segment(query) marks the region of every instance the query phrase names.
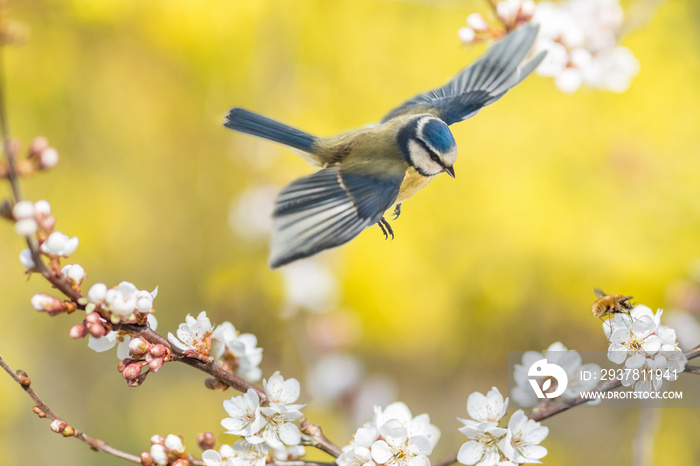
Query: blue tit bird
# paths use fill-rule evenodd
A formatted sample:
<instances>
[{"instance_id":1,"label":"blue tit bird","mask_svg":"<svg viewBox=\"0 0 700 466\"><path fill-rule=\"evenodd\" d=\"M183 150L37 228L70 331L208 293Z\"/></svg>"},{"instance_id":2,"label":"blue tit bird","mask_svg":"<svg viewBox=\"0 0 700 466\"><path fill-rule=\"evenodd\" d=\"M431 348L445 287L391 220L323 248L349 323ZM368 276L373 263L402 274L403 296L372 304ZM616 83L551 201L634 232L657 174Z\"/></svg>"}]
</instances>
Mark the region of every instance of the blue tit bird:
<instances>
[{"instance_id":1,"label":"blue tit bird","mask_svg":"<svg viewBox=\"0 0 700 466\"><path fill-rule=\"evenodd\" d=\"M490 47L485 54L460 72L443 87L415 96L388 113L379 123L330 137L317 137L241 108L232 108L225 118L224 127L283 144L298 152L306 161L320 169L312 175L296 180L279 193L273 215L273 231L270 260L270 267L275 268L348 242L368 226L379 224L386 238L394 232L383 214L393 205L395 218L399 216L401 204L427 185L437 175L444 172L454 178L457 144L448 126L474 116L480 109L496 101L530 74L544 58L544 51L523 63L537 35L538 26L528 24L513 31Z\"/></svg>"}]
</instances>

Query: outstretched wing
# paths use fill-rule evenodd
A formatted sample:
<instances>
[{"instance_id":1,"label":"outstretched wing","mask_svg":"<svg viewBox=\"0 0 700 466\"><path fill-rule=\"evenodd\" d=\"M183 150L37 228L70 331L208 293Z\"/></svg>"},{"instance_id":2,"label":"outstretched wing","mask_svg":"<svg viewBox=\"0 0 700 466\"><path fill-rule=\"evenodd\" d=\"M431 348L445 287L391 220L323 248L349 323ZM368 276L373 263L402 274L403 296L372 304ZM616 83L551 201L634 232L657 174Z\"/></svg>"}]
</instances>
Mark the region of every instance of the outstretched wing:
<instances>
[{"instance_id":1,"label":"outstretched wing","mask_svg":"<svg viewBox=\"0 0 700 466\"><path fill-rule=\"evenodd\" d=\"M313 255L323 250L341 245L351 240L365 228L378 222L386 211L396 200L403 176L354 173L353 171L345 171L336 165L322 170L294 182L281 191L273 214L274 224L270 262L270 267L275 268L296 260Z\"/></svg>"},{"instance_id":2,"label":"outstretched wing","mask_svg":"<svg viewBox=\"0 0 700 466\"><path fill-rule=\"evenodd\" d=\"M443 87L421 94L405 102L383 118L382 123L403 114L430 113L440 118L449 125L474 116L481 108L494 102L529 75L541 62L547 52L541 52L521 66L521 63L533 45L539 29L537 25L527 24L513 31L490 47L486 54L464 69Z\"/></svg>"}]
</instances>

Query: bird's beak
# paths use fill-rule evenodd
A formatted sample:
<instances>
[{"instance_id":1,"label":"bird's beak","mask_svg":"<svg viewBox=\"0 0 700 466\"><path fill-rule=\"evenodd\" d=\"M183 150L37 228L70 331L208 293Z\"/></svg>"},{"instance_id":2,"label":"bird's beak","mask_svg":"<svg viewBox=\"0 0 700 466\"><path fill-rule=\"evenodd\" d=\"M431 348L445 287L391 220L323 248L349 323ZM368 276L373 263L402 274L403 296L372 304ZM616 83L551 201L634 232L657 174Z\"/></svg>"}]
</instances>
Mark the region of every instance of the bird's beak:
<instances>
[{"instance_id":1,"label":"bird's beak","mask_svg":"<svg viewBox=\"0 0 700 466\"><path fill-rule=\"evenodd\" d=\"M450 166L451 167L446 167L445 166L444 171L448 174L453 178L455 178L455 174L454 167Z\"/></svg>"}]
</instances>

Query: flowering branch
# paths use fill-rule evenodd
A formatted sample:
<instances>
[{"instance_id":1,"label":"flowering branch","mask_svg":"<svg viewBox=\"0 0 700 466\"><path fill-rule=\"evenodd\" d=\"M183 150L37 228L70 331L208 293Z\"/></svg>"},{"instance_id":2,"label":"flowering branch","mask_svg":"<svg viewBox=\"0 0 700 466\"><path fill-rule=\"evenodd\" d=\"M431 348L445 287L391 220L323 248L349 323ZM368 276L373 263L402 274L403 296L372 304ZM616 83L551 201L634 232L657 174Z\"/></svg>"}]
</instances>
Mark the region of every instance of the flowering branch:
<instances>
[{"instance_id":1,"label":"flowering branch","mask_svg":"<svg viewBox=\"0 0 700 466\"><path fill-rule=\"evenodd\" d=\"M31 386L31 381L28 375L22 370L13 371L0 355L0 365L16 383L18 383L32 399L36 405L32 410L41 418L47 417L52 420L51 426L51 430L61 434L65 437L75 437L89 445L92 449L104 452L106 453L133 463L141 464L141 458L122 451L110 446L103 441L90 437L69 425L51 410L41 399Z\"/></svg>"}]
</instances>

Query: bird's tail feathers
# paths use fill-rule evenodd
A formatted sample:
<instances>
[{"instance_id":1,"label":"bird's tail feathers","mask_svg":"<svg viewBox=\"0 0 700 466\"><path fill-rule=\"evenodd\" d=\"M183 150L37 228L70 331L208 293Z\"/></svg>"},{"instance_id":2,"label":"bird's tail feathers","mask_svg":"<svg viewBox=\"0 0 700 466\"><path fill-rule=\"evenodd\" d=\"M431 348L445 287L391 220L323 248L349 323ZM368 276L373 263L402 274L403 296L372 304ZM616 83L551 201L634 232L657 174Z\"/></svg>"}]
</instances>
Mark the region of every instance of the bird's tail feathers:
<instances>
[{"instance_id":1,"label":"bird's tail feathers","mask_svg":"<svg viewBox=\"0 0 700 466\"><path fill-rule=\"evenodd\" d=\"M290 146L304 152L310 152L318 138L309 134L276 121L244 109L240 108L232 108L225 118L224 126L230 129L253 135Z\"/></svg>"}]
</instances>

